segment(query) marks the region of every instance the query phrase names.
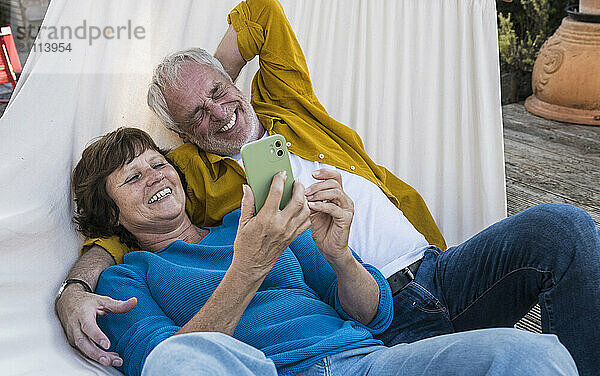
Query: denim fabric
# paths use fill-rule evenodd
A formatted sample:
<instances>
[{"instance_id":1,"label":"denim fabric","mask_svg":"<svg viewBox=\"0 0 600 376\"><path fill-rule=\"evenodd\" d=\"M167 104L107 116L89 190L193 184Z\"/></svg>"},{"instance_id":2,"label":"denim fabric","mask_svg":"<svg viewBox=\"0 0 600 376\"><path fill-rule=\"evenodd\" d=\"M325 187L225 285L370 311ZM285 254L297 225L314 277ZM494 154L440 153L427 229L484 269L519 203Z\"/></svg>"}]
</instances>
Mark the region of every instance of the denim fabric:
<instances>
[{"instance_id":1,"label":"denim fabric","mask_svg":"<svg viewBox=\"0 0 600 376\"><path fill-rule=\"evenodd\" d=\"M155 347L146 359L142 372L142 376L186 376L190 375L199 376L217 376L221 375L250 376L276 376L277 372L274 364L271 360L266 358L262 352L240 341L221 333L211 332L200 332L172 336Z\"/></svg>"},{"instance_id":2,"label":"denim fabric","mask_svg":"<svg viewBox=\"0 0 600 376\"><path fill-rule=\"evenodd\" d=\"M428 249L413 282L394 297L394 320L391 327L379 337L390 347L373 346L347 351L326 357L299 374L303 376L396 375L425 375L430 376L453 375L577 375L577 367L581 375L600 375L600 346L596 339L600 321L598 313L600 304L600 231L586 212L569 205L551 204L537 206L499 222L460 245L443 252L434 247ZM203 370L215 375L274 375L274 367L260 352L229 337L214 340L210 336L186 350L185 346L169 349L178 335L164 342L149 355L144 370L145 375L175 374L172 368L191 361L197 367L186 370ZM542 324L545 334L537 334L511 328L537 301L542 307Z\"/></svg>"},{"instance_id":3,"label":"denim fabric","mask_svg":"<svg viewBox=\"0 0 600 376\"><path fill-rule=\"evenodd\" d=\"M490 328L432 337L408 344L399 344L393 347L375 346L346 351L327 357L298 375L303 376L355 376L366 375L389 376L395 375L426 376L438 376L467 375L471 376L490 375L525 375L530 376L577 375L576 365L566 349L553 334L536 334L512 328Z\"/></svg>"},{"instance_id":4,"label":"denim fabric","mask_svg":"<svg viewBox=\"0 0 600 376\"><path fill-rule=\"evenodd\" d=\"M408 343L443 334L482 328L511 327L537 303L542 307L542 332L556 334L575 360L581 375L600 375L600 339L597 332L600 327L600 230L586 212L571 205L559 204L546 204L536 206L496 223L460 245L441 252L435 248L428 249L413 282L394 297L395 313L391 327L379 337L387 346L402 343Z\"/></svg>"},{"instance_id":5,"label":"denim fabric","mask_svg":"<svg viewBox=\"0 0 600 376\"><path fill-rule=\"evenodd\" d=\"M530 376L577 375L576 366L566 349L560 343L555 335L541 335L510 328L494 328L477 330L434 337L408 344L400 344L392 347L374 346L345 351L325 358L297 375L308 376L357 376L370 374L380 376L394 375L429 376L454 375L526 375ZM276 376L277 372L272 361L266 358L262 352L231 337L220 333L191 333L171 337L157 346L148 356L141 376L185 376L190 375L225 376Z\"/></svg>"}]
</instances>

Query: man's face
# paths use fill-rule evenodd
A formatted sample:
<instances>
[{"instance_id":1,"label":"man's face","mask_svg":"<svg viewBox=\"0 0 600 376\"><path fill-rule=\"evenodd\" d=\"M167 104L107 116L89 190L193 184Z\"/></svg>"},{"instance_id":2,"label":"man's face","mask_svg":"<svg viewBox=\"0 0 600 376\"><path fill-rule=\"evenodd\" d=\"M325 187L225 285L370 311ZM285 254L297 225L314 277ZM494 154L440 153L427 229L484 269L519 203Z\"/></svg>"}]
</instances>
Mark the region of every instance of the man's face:
<instances>
[{"instance_id":1,"label":"man's face","mask_svg":"<svg viewBox=\"0 0 600 376\"><path fill-rule=\"evenodd\" d=\"M237 88L218 71L207 65L197 63L193 61L187 61L180 67L181 83L178 89L170 87L165 88L164 95L171 115L174 121L179 124L182 131L179 135L186 141L194 143L202 150L222 155L230 155L239 153L241 146L251 141L257 140L264 134L264 130L249 102Z\"/></svg>"}]
</instances>

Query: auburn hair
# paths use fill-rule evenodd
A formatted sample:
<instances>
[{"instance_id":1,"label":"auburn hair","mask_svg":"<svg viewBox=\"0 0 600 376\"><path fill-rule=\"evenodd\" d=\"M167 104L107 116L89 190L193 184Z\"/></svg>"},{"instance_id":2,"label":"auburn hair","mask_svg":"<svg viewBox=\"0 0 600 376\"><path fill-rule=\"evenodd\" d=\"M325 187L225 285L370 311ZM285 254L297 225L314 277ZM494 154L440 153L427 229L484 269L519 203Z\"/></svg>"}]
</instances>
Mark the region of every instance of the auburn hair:
<instances>
[{"instance_id":1,"label":"auburn hair","mask_svg":"<svg viewBox=\"0 0 600 376\"><path fill-rule=\"evenodd\" d=\"M106 190L106 182L109 175L122 167L147 150L154 150L164 155L165 151L161 150L147 133L137 128L122 127L97 139L83 151L81 160L77 164L73 172L72 185L76 207L74 221L78 231L89 238L118 236L121 242L132 248L136 248L140 246L135 237L119 223L119 208L108 194Z\"/></svg>"}]
</instances>

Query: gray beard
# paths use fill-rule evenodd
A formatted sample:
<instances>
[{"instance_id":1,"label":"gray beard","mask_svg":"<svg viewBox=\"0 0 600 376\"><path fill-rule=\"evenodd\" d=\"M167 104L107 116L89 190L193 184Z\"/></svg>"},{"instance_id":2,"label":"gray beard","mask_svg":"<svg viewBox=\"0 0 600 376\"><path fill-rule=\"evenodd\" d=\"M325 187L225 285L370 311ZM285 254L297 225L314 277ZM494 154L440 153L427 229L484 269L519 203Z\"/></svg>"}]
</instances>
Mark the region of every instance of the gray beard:
<instances>
[{"instance_id":1,"label":"gray beard","mask_svg":"<svg viewBox=\"0 0 600 376\"><path fill-rule=\"evenodd\" d=\"M200 149L214 154L223 155L234 155L239 153L242 146L247 143L260 139L264 134L265 130L252 107L249 103L244 101L242 105L244 115L246 115L250 125L250 131L247 135L234 142L225 142L221 140L213 140L215 139L201 141L196 139L195 137L190 140L200 148Z\"/></svg>"}]
</instances>

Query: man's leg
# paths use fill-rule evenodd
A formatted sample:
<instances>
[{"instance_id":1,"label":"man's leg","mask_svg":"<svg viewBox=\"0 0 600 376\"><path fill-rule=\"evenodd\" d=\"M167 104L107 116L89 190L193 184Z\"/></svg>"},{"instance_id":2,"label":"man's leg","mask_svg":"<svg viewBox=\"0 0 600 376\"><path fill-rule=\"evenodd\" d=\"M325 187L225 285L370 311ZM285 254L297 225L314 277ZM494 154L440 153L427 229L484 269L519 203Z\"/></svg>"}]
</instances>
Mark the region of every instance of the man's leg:
<instances>
[{"instance_id":1,"label":"man's leg","mask_svg":"<svg viewBox=\"0 0 600 376\"><path fill-rule=\"evenodd\" d=\"M175 376L200 375L237 375L247 376L278 375L272 360L266 358L262 352L244 343L224 334L218 333L203 333L186 334L173 336L159 344L148 356L144 365L142 373L143 376L158 376L171 375Z\"/></svg>"},{"instance_id":2,"label":"man's leg","mask_svg":"<svg viewBox=\"0 0 600 376\"><path fill-rule=\"evenodd\" d=\"M422 286L424 291L429 292L441 301L442 309L457 332L477 328L511 326L527 312L538 301L542 310L542 328L545 333L555 333L572 355L582 375L600 375L600 342L597 338L597 329L600 325L600 230L586 212L573 206L561 204L549 204L537 206L510 217L488 228L459 246L442 253L428 251L413 284Z\"/></svg>"},{"instance_id":3,"label":"man's leg","mask_svg":"<svg viewBox=\"0 0 600 376\"><path fill-rule=\"evenodd\" d=\"M526 375L530 376L577 375L576 365L566 348L561 344L555 335L538 334L510 328L493 328L476 330L433 337L408 344L401 344L388 348L383 347L365 356L351 365L344 366L343 362L337 368L335 356L331 356L331 375L378 375L382 376L403 375L444 376L461 375L477 376L488 375Z\"/></svg>"}]
</instances>

